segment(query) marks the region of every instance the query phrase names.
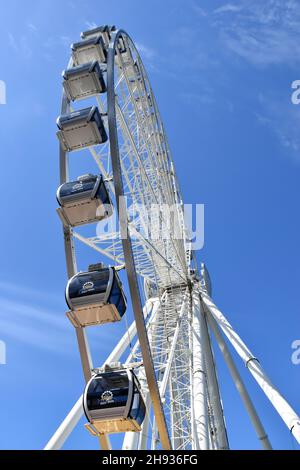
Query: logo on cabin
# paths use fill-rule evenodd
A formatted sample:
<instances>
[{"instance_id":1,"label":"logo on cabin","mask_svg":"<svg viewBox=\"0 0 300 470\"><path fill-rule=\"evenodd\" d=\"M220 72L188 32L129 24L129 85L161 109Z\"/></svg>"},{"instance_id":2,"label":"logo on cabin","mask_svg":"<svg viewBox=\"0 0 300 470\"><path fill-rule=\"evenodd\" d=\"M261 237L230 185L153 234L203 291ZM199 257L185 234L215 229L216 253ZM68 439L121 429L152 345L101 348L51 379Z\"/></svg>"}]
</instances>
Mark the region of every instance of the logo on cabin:
<instances>
[{"instance_id":1,"label":"logo on cabin","mask_svg":"<svg viewBox=\"0 0 300 470\"><path fill-rule=\"evenodd\" d=\"M108 391L104 391L101 396L101 400L107 402L111 401L113 398L113 393L111 391L107 390Z\"/></svg>"},{"instance_id":2,"label":"logo on cabin","mask_svg":"<svg viewBox=\"0 0 300 470\"><path fill-rule=\"evenodd\" d=\"M86 282L83 285L82 289L84 290L88 290L93 288L94 287L94 283L90 281Z\"/></svg>"},{"instance_id":3,"label":"logo on cabin","mask_svg":"<svg viewBox=\"0 0 300 470\"><path fill-rule=\"evenodd\" d=\"M83 188L83 184L82 182L78 182L80 183L75 183L77 184L73 185L72 190L74 191L79 190Z\"/></svg>"}]
</instances>

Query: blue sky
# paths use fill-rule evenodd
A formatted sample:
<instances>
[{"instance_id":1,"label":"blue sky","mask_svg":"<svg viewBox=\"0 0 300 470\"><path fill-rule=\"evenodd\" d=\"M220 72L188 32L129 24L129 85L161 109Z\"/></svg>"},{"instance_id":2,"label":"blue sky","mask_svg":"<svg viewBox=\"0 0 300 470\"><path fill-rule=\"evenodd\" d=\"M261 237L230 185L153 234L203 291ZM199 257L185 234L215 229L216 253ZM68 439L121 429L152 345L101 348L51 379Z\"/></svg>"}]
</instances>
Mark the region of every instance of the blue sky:
<instances>
[{"instance_id":1,"label":"blue sky","mask_svg":"<svg viewBox=\"0 0 300 470\"><path fill-rule=\"evenodd\" d=\"M95 24L114 24L128 31L138 45L148 71L167 131L185 202L205 204L205 247L197 253L199 260L206 262L211 274L215 301L262 363L272 379L296 410L300 413L299 387L300 367L291 363L291 342L299 338L299 245L300 107L291 104L291 82L299 78L300 4L295 0L236 1L231 3L212 0L159 1L113 0L109 2L54 0L18 2L1 0L1 17L0 80L4 80L7 88L7 105L0 105L0 142L2 206L0 284L0 338L7 344L7 365L0 365L0 449L41 449L83 390L83 381L73 330L65 317L64 291L66 276L60 223L56 213L55 191L58 185L58 157L55 120L59 112L61 90L60 75L68 60L70 43L77 40L81 31ZM259 448L259 444L218 352L216 352L230 442L233 449ZM238 362L241 373L257 406L274 448L297 448L284 425L242 364ZM95 359L100 365L117 340L114 329L109 326L91 334ZM97 444L80 425L64 448L97 448ZM81 257L83 266L91 259L89 252Z\"/></svg>"}]
</instances>

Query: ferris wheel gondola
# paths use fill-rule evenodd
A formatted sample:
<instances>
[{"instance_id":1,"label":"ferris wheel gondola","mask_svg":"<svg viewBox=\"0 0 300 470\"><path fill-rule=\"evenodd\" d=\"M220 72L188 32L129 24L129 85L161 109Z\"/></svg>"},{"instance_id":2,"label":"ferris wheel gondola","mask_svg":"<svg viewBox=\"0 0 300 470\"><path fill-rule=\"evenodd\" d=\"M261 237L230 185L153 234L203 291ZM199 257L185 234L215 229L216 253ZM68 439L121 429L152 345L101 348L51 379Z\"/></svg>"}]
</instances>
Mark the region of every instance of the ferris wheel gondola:
<instances>
[{"instance_id":1,"label":"ferris wheel gondola","mask_svg":"<svg viewBox=\"0 0 300 470\"><path fill-rule=\"evenodd\" d=\"M118 321L120 321L126 310L127 301L122 288L122 284L116 271L113 267L104 267L96 264L89 267L89 272L80 272L71 277L66 288L66 300L70 310L68 317L76 327L83 327Z\"/></svg>"},{"instance_id":2,"label":"ferris wheel gondola","mask_svg":"<svg viewBox=\"0 0 300 470\"><path fill-rule=\"evenodd\" d=\"M88 63L96 59L100 63L105 63L107 56L107 50L105 47L103 39L101 34L98 35L88 38L76 43L72 44L71 48L72 50L72 55L75 65L79 65Z\"/></svg>"},{"instance_id":3,"label":"ferris wheel gondola","mask_svg":"<svg viewBox=\"0 0 300 470\"><path fill-rule=\"evenodd\" d=\"M101 67L98 61L94 60L93 62L87 63L64 70L63 75L63 85L67 98L71 101L80 100L106 92L106 85Z\"/></svg>"},{"instance_id":4,"label":"ferris wheel gondola","mask_svg":"<svg viewBox=\"0 0 300 470\"><path fill-rule=\"evenodd\" d=\"M57 120L57 125L59 129L57 135L64 150L69 152L72 151L79 150L106 142L107 136L100 113L96 106L92 106L87 108L59 116Z\"/></svg>"},{"instance_id":5,"label":"ferris wheel gondola","mask_svg":"<svg viewBox=\"0 0 300 470\"><path fill-rule=\"evenodd\" d=\"M122 369L102 372L93 376L86 386L83 398L83 405L85 414L89 422L86 427L92 435L117 433L124 432L139 432L144 419L146 410L144 400L141 393L139 382L133 369Z\"/></svg>"},{"instance_id":6,"label":"ferris wheel gondola","mask_svg":"<svg viewBox=\"0 0 300 470\"><path fill-rule=\"evenodd\" d=\"M111 216L113 212L113 206L110 198L108 189L102 175L97 175L88 174L78 177L76 181L63 183L57 190L57 200L60 206L58 210L60 217L65 225L69 225L73 227L86 224L100 221Z\"/></svg>"}]
</instances>

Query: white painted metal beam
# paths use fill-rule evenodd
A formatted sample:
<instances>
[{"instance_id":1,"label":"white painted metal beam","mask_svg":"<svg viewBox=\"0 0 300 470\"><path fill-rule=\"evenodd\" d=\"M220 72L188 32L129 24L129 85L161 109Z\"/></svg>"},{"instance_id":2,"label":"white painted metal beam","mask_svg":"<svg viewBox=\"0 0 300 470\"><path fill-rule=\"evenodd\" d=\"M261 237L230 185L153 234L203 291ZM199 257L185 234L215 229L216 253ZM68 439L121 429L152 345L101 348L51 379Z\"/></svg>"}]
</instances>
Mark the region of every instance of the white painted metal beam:
<instances>
[{"instance_id":1,"label":"white painted metal beam","mask_svg":"<svg viewBox=\"0 0 300 470\"><path fill-rule=\"evenodd\" d=\"M201 308L200 299L198 294L195 290L193 293L193 326L192 324L193 332L193 373L194 381L193 386L194 400L194 413L195 425L199 444L201 450L205 450L209 449L208 428L207 392L206 381L205 360L204 358L203 343L204 317Z\"/></svg>"},{"instance_id":2,"label":"white painted metal beam","mask_svg":"<svg viewBox=\"0 0 300 470\"><path fill-rule=\"evenodd\" d=\"M271 402L299 444L300 444L300 418L277 389L272 383L264 371L258 360L248 348L221 312L206 293L201 292L201 298L209 315L213 317L224 333L244 362L246 366L255 379Z\"/></svg>"}]
</instances>

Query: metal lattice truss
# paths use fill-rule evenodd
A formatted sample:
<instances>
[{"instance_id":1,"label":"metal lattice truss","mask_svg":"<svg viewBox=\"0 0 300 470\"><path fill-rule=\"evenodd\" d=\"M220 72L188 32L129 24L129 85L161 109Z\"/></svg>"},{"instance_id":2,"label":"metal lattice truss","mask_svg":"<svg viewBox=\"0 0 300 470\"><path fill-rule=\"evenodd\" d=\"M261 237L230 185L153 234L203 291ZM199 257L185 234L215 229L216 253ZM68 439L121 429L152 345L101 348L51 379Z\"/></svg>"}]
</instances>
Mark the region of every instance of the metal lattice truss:
<instances>
[{"instance_id":1,"label":"metal lattice truss","mask_svg":"<svg viewBox=\"0 0 300 470\"><path fill-rule=\"evenodd\" d=\"M193 449L193 439L191 425L192 379L191 372L193 367L191 349L191 330L192 312L189 292L187 288L166 289L158 302L158 307L150 318L147 326L152 355L168 427L172 432L171 439L173 448L180 449ZM147 435L148 447L141 447L141 441L139 448L160 448L160 444L154 417L153 415L143 426L143 435ZM142 360L142 356L137 343L129 357L130 362L133 358L138 362ZM140 382L144 384L144 395L148 397L148 391L143 368L139 374Z\"/></svg>"},{"instance_id":2,"label":"metal lattice truss","mask_svg":"<svg viewBox=\"0 0 300 470\"><path fill-rule=\"evenodd\" d=\"M117 76L115 90L120 160L128 215L128 225L133 247L137 274L160 286L164 286L182 283L186 280L187 268L185 255L187 234L185 229L182 202L162 124L153 95L141 62L135 51L128 45L126 54L119 54L115 72ZM74 237L119 264L124 264L121 236L119 230L110 230L108 221L108 230L96 236L86 237L75 231ZM110 146L108 142L99 149L91 147L90 151L104 177L111 182L112 174L110 163ZM99 109L106 115L107 105L102 98L97 98ZM114 193L114 186L110 182L110 189Z\"/></svg>"}]
</instances>

